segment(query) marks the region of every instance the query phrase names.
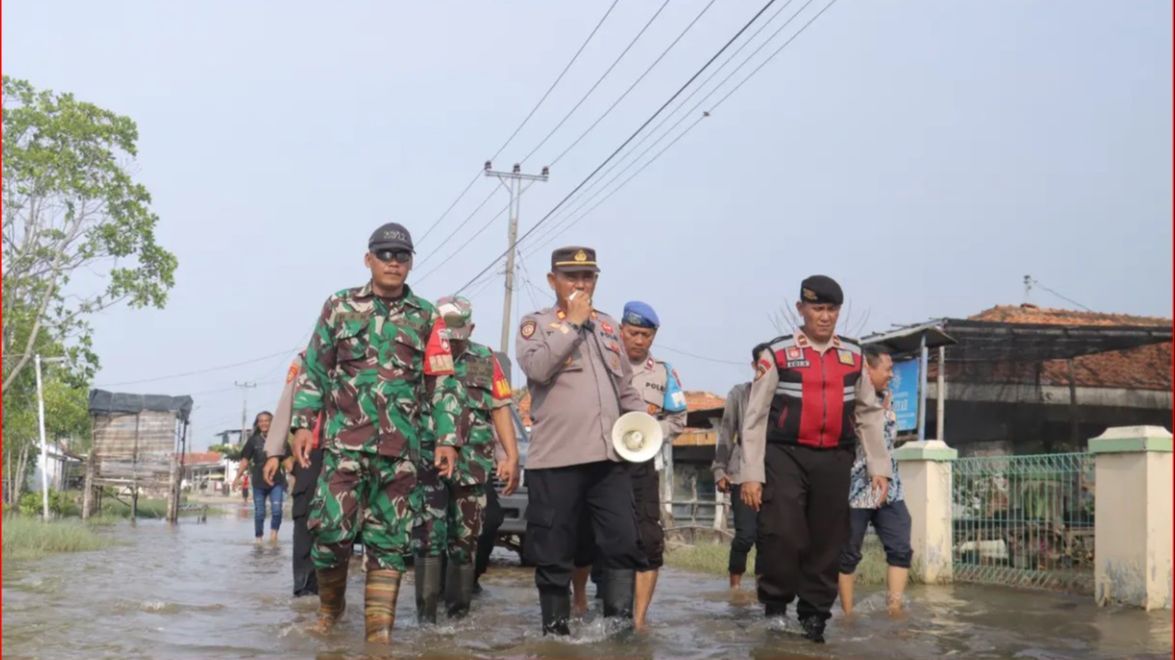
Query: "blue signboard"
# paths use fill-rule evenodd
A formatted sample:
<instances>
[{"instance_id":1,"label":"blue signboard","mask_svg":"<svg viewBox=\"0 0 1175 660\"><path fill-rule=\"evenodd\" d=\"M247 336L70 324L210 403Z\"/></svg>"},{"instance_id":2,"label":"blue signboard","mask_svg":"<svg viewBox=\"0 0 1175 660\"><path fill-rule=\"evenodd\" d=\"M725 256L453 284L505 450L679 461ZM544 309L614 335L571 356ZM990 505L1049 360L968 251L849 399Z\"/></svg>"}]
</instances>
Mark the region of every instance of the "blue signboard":
<instances>
[{"instance_id":1,"label":"blue signboard","mask_svg":"<svg viewBox=\"0 0 1175 660\"><path fill-rule=\"evenodd\" d=\"M920 362L917 358L896 363L893 368L894 375L890 383L890 389L892 393L892 406L897 418L897 428L899 432L916 430L918 425L919 387L919 372Z\"/></svg>"}]
</instances>

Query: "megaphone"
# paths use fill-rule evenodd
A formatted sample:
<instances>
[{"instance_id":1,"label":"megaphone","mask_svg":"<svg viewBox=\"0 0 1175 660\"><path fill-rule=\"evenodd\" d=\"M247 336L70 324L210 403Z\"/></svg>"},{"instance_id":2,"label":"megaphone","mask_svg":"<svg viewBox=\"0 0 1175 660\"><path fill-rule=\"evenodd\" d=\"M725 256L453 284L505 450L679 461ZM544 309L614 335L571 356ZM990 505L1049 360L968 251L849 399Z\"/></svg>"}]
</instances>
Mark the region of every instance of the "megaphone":
<instances>
[{"instance_id":1,"label":"megaphone","mask_svg":"<svg viewBox=\"0 0 1175 660\"><path fill-rule=\"evenodd\" d=\"M636 463L644 462L654 458L660 450L663 442L663 436L660 425L654 417L644 412L632 411L621 416L612 427L612 440L615 451L624 460Z\"/></svg>"}]
</instances>

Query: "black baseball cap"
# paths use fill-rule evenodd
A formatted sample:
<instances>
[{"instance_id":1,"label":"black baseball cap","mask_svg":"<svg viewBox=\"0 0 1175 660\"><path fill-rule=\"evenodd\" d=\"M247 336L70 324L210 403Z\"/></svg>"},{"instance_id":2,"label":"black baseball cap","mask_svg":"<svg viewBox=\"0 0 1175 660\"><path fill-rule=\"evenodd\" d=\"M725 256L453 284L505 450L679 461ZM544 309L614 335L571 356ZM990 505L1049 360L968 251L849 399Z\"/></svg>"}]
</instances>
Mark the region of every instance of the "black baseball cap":
<instances>
[{"instance_id":1,"label":"black baseball cap","mask_svg":"<svg viewBox=\"0 0 1175 660\"><path fill-rule=\"evenodd\" d=\"M414 252L411 236L407 229L401 224L391 222L381 226L371 235L368 245L370 251L374 252L380 250L405 250Z\"/></svg>"}]
</instances>

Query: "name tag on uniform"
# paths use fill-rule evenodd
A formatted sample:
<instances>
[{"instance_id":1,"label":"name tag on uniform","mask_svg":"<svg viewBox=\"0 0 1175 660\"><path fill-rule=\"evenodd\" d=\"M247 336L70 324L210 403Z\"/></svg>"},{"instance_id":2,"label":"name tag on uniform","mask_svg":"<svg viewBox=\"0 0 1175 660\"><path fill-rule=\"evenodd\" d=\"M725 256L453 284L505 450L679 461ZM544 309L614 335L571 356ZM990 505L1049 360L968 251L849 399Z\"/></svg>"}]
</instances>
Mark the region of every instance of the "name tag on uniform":
<instances>
[{"instance_id":1,"label":"name tag on uniform","mask_svg":"<svg viewBox=\"0 0 1175 660\"><path fill-rule=\"evenodd\" d=\"M785 366L790 369L799 368L805 368L810 366L810 362L807 360L802 359L798 360L790 360L786 362Z\"/></svg>"}]
</instances>

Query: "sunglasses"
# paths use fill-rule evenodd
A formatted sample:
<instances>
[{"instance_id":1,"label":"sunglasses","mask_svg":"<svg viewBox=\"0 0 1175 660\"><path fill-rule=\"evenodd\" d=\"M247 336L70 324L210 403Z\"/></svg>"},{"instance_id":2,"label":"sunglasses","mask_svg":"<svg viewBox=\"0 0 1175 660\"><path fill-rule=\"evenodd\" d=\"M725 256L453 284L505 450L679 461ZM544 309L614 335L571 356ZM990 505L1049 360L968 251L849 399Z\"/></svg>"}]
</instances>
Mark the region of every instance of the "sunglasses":
<instances>
[{"instance_id":1,"label":"sunglasses","mask_svg":"<svg viewBox=\"0 0 1175 660\"><path fill-rule=\"evenodd\" d=\"M383 249L370 252L374 257L380 261L386 263L390 263L394 261L403 264L408 263L412 258L412 253L407 250L401 250Z\"/></svg>"}]
</instances>

